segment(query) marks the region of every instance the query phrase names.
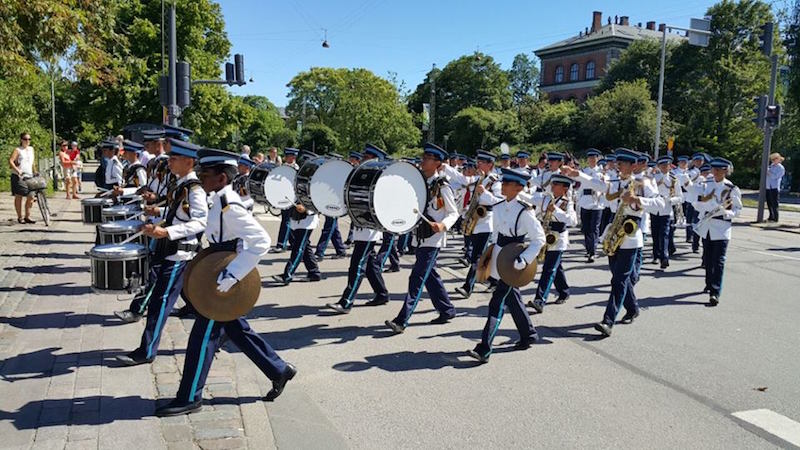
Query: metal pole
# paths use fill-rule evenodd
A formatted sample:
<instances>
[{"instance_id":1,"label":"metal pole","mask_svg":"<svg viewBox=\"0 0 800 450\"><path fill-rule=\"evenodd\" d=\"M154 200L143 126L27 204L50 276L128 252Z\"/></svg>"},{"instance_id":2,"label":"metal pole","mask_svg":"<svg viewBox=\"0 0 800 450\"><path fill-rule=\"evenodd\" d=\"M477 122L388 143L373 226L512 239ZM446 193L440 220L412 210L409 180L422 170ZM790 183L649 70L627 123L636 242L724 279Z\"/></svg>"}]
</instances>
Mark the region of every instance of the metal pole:
<instances>
[{"instance_id":1,"label":"metal pole","mask_svg":"<svg viewBox=\"0 0 800 450\"><path fill-rule=\"evenodd\" d=\"M177 51L176 26L176 20L175 3L171 1L169 12L169 38L168 61L168 119L169 125L176 126L178 125L179 108L177 104L176 67Z\"/></svg>"},{"instance_id":2,"label":"metal pole","mask_svg":"<svg viewBox=\"0 0 800 450\"><path fill-rule=\"evenodd\" d=\"M766 181L769 164L769 156L771 149L771 142L773 131L772 127L767 123L764 124L764 144L762 154L761 168L757 214L756 222L760 223L764 221L764 209L766 198ZM778 56L773 54L771 57L771 74L768 104L771 106L775 104L775 94L777 79Z\"/></svg>"},{"instance_id":3,"label":"metal pole","mask_svg":"<svg viewBox=\"0 0 800 450\"><path fill-rule=\"evenodd\" d=\"M667 31L668 27L665 26L663 32L662 38L660 70L659 81L658 94L656 126L654 146L654 158L658 160L659 154L660 141L661 133L662 114L663 102L663 96L665 65L665 59L667 35Z\"/></svg>"},{"instance_id":4,"label":"metal pole","mask_svg":"<svg viewBox=\"0 0 800 450\"><path fill-rule=\"evenodd\" d=\"M55 112L55 103L54 84L54 80L55 72L51 65L51 107L52 129L52 135L53 139L52 144L52 154L53 160L52 175L53 187L54 191L58 191L58 181L56 167L57 162L56 155L56 135Z\"/></svg>"},{"instance_id":5,"label":"metal pole","mask_svg":"<svg viewBox=\"0 0 800 450\"><path fill-rule=\"evenodd\" d=\"M435 62L432 66L431 79L431 106L430 119L429 134L428 141L435 144L435 123L436 95L436 75L434 71L436 67Z\"/></svg>"}]
</instances>

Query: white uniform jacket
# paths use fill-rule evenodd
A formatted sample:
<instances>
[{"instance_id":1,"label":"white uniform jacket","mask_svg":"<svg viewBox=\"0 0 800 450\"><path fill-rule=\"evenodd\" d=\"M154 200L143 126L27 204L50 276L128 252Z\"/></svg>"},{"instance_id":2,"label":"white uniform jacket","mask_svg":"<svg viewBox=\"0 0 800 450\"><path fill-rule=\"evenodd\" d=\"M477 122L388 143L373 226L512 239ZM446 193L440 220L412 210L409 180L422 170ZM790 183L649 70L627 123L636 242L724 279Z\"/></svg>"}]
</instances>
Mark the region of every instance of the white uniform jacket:
<instances>
[{"instance_id":1,"label":"white uniform jacket","mask_svg":"<svg viewBox=\"0 0 800 450\"><path fill-rule=\"evenodd\" d=\"M497 280L501 279L497 270L497 258L502 248L498 243L498 235L513 237L523 236L523 242L528 243L528 247L518 256L528 264L535 259L545 242L545 235L542 227L530 205L515 198L510 201L504 200L493 206L493 229L492 240L496 243L493 248L491 260L491 276Z\"/></svg>"},{"instance_id":2,"label":"white uniform jacket","mask_svg":"<svg viewBox=\"0 0 800 450\"><path fill-rule=\"evenodd\" d=\"M436 233L420 242L420 247L432 247L441 248L446 246L446 233L456 222L459 216L452 189L447 183L442 185L438 196L433 196L426 206L425 212L430 219L434 222L439 222L445 224L445 231ZM429 191L432 184L442 176L438 175L434 175L426 180ZM443 204L440 206L438 203L440 198Z\"/></svg>"}]
</instances>

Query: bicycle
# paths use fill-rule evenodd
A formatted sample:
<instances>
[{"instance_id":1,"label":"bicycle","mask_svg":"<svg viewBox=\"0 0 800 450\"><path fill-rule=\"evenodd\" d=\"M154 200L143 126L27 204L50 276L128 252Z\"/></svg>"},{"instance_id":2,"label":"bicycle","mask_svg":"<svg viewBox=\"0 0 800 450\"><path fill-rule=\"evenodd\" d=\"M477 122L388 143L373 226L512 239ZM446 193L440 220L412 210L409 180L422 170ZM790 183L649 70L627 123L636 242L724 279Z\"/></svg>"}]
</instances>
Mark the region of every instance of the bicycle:
<instances>
[{"instance_id":1,"label":"bicycle","mask_svg":"<svg viewBox=\"0 0 800 450\"><path fill-rule=\"evenodd\" d=\"M27 184L29 192L33 194L40 210L45 226L49 226L51 222L51 214L45 193L47 184L47 182L45 178L36 174L35 176L23 178L23 182Z\"/></svg>"}]
</instances>

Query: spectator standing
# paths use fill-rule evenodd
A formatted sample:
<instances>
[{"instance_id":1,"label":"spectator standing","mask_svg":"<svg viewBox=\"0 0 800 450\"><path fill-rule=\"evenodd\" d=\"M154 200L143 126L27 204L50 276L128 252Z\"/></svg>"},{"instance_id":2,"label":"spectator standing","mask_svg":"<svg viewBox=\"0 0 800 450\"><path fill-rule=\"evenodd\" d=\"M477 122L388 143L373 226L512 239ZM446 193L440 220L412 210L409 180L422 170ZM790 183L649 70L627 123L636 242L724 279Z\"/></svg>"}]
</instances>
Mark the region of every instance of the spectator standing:
<instances>
[{"instance_id":1,"label":"spectator standing","mask_svg":"<svg viewBox=\"0 0 800 450\"><path fill-rule=\"evenodd\" d=\"M241 157L248 156L246 157L250 158L251 150L250 146L246 145L242 145L241 150Z\"/></svg>"},{"instance_id":2,"label":"spectator standing","mask_svg":"<svg viewBox=\"0 0 800 450\"><path fill-rule=\"evenodd\" d=\"M252 160L257 164L262 164L260 163L264 162L265 156L262 152L258 152L253 158Z\"/></svg>"},{"instance_id":3,"label":"spectator standing","mask_svg":"<svg viewBox=\"0 0 800 450\"><path fill-rule=\"evenodd\" d=\"M279 155L278 154L277 149L276 147L272 147L268 150L267 161L269 162L276 165L281 165L282 161Z\"/></svg>"},{"instance_id":4,"label":"spectator standing","mask_svg":"<svg viewBox=\"0 0 800 450\"><path fill-rule=\"evenodd\" d=\"M70 144L70 148L68 151L69 156L72 161L73 169L73 198L79 198L77 194L81 190L82 168L82 161L80 157L80 151L78 147L78 143L73 140Z\"/></svg>"},{"instance_id":5,"label":"spectator standing","mask_svg":"<svg viewBox=\"0 0 800 450\"><path fill-rule=\"evenodd\" d=\"M779 218L779 196L782 179L785 174L785 169L782 163L784 159L780 153L775 152L770 155L770 164L767 175L766 196L767 204L769 212L769 216L767 220L773 222L778 222Z\"/></svg>"},{"instance_id":6,"label":"spectator standing","mask_svg":"<svg viewBox=\"0 0 800 450\"><path fill-rule=\"evenodd\" d=\"M64 186L67 200L72 198L72 186L74 175L73 163L68 153L69 144L65 141L61 141L60 148L58 155L59 161L61 166L64 179Z\"/></svg>"},{"instance_id":7,"label":"spectator standing","mask_svg":"<svg viewBox=\"0 0 800 450\"><path fill-rule=\"evenodd\" d=\"M28 187L23 181L24 178L33 176L34 160L34 149L30 144L31 138L29 133L22 133L20 136L20 145L14 149L9 159L9 164L12 171L11 176L11 187L14 198L15 208L18 218L18 222L31 224L36 223L30 217L30 212L33 202L33 198L30 194ZM22 199L26 196L24 220L22 213Z\"/></svg>"}]
</instances>

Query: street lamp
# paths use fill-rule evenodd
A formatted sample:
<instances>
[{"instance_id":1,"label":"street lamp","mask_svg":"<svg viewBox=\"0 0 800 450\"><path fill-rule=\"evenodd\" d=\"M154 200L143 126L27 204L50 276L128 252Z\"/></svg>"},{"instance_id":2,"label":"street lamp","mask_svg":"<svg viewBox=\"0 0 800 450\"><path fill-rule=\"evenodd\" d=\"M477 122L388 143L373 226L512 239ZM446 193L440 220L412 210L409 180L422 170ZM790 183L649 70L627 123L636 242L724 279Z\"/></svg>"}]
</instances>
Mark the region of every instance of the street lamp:
<instances>
[{"instance_id":1,"label":"street lamp","mask_svg":"<svg viewBox=\"0 0 800 450\"><path fill-rule=\"evenodd\" d=\"M658 95L656 126L654 146L654 157L656 160L659 156L662 118L665 61L667 34L668 30L679 30L688 32L689 44L694 46L707 47L709 43L709 37L713 34L710 30L711 22L710 18L702 19L698 19L692 18L690 22L690 28L685 28L667 25L663 25L662 35L661 56Z\"/></svg>"}]
</instances>

